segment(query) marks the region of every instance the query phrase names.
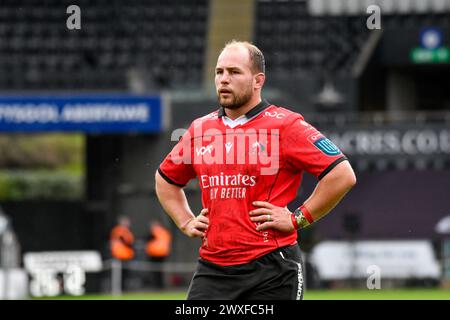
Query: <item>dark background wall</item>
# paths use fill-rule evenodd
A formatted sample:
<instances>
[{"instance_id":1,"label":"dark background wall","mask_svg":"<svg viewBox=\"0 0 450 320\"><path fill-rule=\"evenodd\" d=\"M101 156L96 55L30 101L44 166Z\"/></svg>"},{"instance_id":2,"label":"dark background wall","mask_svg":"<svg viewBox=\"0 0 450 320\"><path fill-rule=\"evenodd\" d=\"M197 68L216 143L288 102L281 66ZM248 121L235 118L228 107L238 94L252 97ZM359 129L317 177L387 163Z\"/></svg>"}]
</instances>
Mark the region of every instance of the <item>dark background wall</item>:
<instances>
[{"instance_id":1,"label":"dark background wall","mask_svg":"<svg viewBox=\"0 0 450 320\"><path fill-rule=\"evenodd\" d=\"M313 229L316 240L349 239L350 234L346 231L345 222L354 219L359 220L359 229L355 234L358 239L436 239L440 236L433 230L440 219L450 214L450 198L447 193L450 188L450 170L431 170L415 171L411 170L397 171L387 171L357 172L357 184L328 216L324 217ZM307 173L295 204L300 203L309 196L315 186L315 178Z\"/></svg>"},{"instance_id":2,"label":"dark background wall","mask_svg":"<svg viewBox=\"0 0 450 320\"><path fill-rule=\"evenodd\" d=\"M96 216L88 213L84 209L84 205L81 201L77 202L37 201L25 201L23 202L5 202L1 203L4 212L9 215L12 221L12 225L20 242L23 252L27 252L49 250L82 250L91 249L97 247L94 236L96 231L96 225L101 224L101 221L96 221Z\"/></svg>"}]
</instances>

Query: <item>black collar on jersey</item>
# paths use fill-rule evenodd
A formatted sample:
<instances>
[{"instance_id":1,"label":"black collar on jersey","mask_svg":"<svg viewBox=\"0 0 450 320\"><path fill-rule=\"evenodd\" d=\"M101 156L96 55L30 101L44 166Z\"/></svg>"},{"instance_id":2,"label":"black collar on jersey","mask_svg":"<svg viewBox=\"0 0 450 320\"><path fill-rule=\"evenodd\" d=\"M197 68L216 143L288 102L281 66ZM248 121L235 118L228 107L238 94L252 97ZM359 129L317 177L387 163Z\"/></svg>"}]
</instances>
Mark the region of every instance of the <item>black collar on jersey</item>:
<instances>
[{"instance_id":1,"label":"black collar on jersey","mask_svg":"<svg viewBox=\"0 0 450 320\"><path fill-rule=\"evenodd\" d=\"M249 119L255 116L264 110L271 105L271 104L264 99L262 99L262 101L254 107L248 111L245 115L248 119ZM224 116L226 116L225 110L224 109L226 108L221 107L218 112L218 117L220 118Z\"/></svg>"}]
</instances>

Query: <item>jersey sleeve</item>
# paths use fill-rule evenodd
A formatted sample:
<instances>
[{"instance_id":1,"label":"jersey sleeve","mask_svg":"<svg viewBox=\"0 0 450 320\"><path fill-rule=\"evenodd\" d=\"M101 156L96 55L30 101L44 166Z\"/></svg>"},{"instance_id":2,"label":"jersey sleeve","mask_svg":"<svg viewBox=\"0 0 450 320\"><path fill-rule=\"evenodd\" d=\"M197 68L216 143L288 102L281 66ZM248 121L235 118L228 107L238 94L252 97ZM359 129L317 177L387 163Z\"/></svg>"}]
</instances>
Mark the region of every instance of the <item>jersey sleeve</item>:
<instances>
[{"instance_id":1,"label":"jersey sleeve","mask_svg":"<svg viewBox=\"0 0 450 320\"><path fill-rule=\"evenodd\" d=\"M320 132L314 127L305 121L302 116L297 116L294 121L290 121L283 131L282 138L282 151L286 159L287 166L294 170L304 170L314 175L320 180L338 164L343 161L347 160L346 156L342 153L340 149L336 146Z\"/></svg>"},{"instance_id":2,"label":"jersey sleeve","mask_svg":"<svg viewBox=\"0 0 450 320\"><path fill-rule=\"evenodd\" d=\"M192 133L191 126L184 134L172 150L166 157L160 165L158 169L159 174L169 183L183 188L190 180L196 177L196 173L193 167L192 160L193 162L191 131Z\"/></svg>"}]
</instances>

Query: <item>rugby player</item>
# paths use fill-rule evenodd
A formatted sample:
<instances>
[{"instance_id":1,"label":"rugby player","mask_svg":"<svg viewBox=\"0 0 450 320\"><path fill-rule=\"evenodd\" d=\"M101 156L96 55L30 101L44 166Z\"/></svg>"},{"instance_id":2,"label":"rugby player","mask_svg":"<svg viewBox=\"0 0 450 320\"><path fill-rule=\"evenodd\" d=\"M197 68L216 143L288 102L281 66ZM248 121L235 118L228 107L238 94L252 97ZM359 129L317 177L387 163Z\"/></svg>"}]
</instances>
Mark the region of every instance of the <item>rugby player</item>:
<instances>
[{"instance_id":1,"label":"rugby player","mask_svg":"<svg viewBox=\"0 0 450 320\"><path fill-rule=\"evenodd\" d=\"M197 267L189 288L188 299L303 299L303 276L299 245L297 241L297 231L310 225L330 212L356 183L355 175L349 162L341 151L298 113L272 104L260 97L265 80L265 63L263 53L255 46L249 42L232 41L225 46L218 57L215 73L215 84L220 108L205 116L194 120L178 143L162 162L156 173L156 193L163 207L182 232L191 237L201 237L202 243ZM292 213L286 207L296 197L305 170L318 178L318 183L309 198ZM193 213L183 190L184 185L197 176L202 193L203 210L197 215Z\"/></svg>"}]
</instances>

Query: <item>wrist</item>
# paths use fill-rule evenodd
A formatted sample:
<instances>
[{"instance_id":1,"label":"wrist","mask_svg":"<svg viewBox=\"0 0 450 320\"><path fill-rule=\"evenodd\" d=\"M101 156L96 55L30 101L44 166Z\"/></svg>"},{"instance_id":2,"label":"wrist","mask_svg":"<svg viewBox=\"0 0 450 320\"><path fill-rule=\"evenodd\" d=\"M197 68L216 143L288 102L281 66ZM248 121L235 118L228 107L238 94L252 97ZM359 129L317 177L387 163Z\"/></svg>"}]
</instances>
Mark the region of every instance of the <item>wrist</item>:
<instances>
[{"instance_id":1,"label":"wrist","mask_svg":"<svg viewBox=\"0 0 450 320\"><path fill-rule=\"evenodd\" d=\"M188 219L179 225L179 229L183 232L186 233L187 227L190 222L195 218L193 217L192 217Z\"/></svg>"},{"instance_id":2,"label":"wrist","mask_svg":"<svg viewBox=\"0 0 450 320\"><path fill-rule=\"evenodd\" d=\"M307 208L306 209L305 205L301 205L299 209L300 209L303 214L303 215L307 220L310 223L308 224L312 224L314 221L314 219L313 219L311 214Z\"/></svg>"},{"instance_id":3,"label":"wrist","mask_svg":"<svg viewBox=\"0 0 450 320\"><path fill-rule=\"evenodd\" d=\"M302 229L308 226L314 222L314 221L311 215L304 205L300 206L302 207L296 209L293 214L291 218L293 219L293 224L296 229Z\"/></svg>"},{"instance_id":4,"label":"wrist","mask_svg":"<svg viewBox=\"0 0 450 320\"><path fill-rule=\"evenodd\" d=\"M299 228L298 222L296 217L294 213L291 213L291 220L295 230L298 230Z\"/></svg>"}]
</instances>

